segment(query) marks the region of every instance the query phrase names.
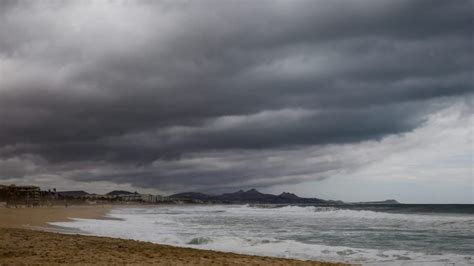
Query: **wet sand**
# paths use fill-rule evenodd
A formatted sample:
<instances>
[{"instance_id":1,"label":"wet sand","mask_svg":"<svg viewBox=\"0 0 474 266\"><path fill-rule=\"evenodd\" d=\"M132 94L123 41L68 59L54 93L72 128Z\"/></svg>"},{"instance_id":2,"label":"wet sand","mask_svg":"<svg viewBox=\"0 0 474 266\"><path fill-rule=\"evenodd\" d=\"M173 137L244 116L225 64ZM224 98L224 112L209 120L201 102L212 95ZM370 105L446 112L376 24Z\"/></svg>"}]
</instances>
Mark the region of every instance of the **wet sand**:
<instances>
[{"instance_id":1,"label":"wet sand","mask_svg":"<svg viewBox=\"0 0 474 266\"><path fill-rule=\"evenodd\" d=\"M22 208L0 208L0 228L17 228L40 227L47 227L49 222L60 222L67 221L71 218L99 219L103 218L108 211L113 207L109 205L104 205L90 206L84 205L86 206L71 206L67 207L61 206L48 207Z\"/></svg>"},{"instance_id":2,"label":"wet sand","mask_svg":"<svg viewBox=\"0 0 474 266\"><path fill-rule=\"evenodd\" d=\"M70 218L102 218L113 207L109 206L73 206L68 208L62 207L28 208L14 209L0 208L0 265L6 264L127 264L180 265L343 265L338 264L308 261L303 261L244 255L229 253L175 247L130 240L72 234L62 234L55 232L50 232L31 230L31 228L46 228L48 222L57 221L66 221Z\"/></svg>"}]
</instances>

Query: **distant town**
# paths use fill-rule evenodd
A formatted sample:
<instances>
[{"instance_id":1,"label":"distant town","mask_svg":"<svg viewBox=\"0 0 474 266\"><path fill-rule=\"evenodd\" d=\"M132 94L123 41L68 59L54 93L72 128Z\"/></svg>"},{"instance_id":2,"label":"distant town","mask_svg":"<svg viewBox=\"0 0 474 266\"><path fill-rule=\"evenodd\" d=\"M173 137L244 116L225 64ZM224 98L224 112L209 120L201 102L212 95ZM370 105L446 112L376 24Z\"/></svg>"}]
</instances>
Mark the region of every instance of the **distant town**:
<instances>
[{"instance_id":1,"label":"distant town","mask_svg":"<svg viewBox=\"0 0 474 266\"><path fill-rule=\"evenodd\" d=\"M120 190L115 190L105 194L92 194L85 191L57 191L54 189L42 190L37 186L0 185L0 204L9 207L66 205L79 205L86 204L90 205L105 204L246 204L250 203L255 204L309 204L332 205L348 204L342 201L325 200L317 198L308 198L300 197L292 193L284 192L278 195L268 194L262 193L255 189L251 189L246 191L242 190L232 193L226 193L219 195L212 195L196 192L187 192L175 194L167 196L147 194ZM400 204L395 200L384 200L386 201L364 202L359 202L354 204Z\"/></svg>"}]
</instances>

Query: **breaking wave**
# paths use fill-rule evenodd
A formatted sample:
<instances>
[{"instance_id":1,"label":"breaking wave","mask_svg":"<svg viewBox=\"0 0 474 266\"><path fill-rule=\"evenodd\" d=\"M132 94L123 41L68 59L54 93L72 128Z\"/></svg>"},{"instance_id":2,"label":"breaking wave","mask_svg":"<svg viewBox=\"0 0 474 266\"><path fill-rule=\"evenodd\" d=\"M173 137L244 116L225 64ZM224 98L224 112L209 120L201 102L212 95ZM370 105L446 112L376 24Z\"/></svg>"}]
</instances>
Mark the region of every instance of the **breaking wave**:
<instances>
[{"instance_id":1,"label":"breaking wave","mask_svg":"<svg viewBox=\"0 0 474 266\"><path fill-rule=\"evenodd\" d=\"M368 210L354 210L331 207L305 206L265 206L237 205L225 206L212 205L208 206L171 206L152 208L130 208L116 209L108 214L115 220L99 220L77 219L72 222L53 223L54 225L77 229L96 235L132 239L179 246L256 255L291 258L347 262L367 264L418 264L443 265L450 263L465 265L474 263L474 235L472 231L474 224L474 215L437 215L390 213Z\"/></svg>"}]
</instances>

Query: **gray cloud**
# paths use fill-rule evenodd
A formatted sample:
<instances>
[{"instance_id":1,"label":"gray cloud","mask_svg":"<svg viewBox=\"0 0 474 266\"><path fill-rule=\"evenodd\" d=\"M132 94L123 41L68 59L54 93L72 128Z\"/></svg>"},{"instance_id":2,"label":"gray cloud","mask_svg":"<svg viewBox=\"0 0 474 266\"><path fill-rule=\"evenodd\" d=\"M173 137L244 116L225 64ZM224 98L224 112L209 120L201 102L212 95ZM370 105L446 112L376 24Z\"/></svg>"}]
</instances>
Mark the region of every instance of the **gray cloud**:
<instances>
[{"instance_id":1,"label":"gray cloud","mask_svg":"<svg viewBox=\"0 0 474 266\"><path fill-rule=\"evenodd\" d=\"M201 170L202 164L185 165L189 159L216 153L232 162L241 160L230 155L243 152L247 157L264 156L256 162L279 152L302 151L304 146L322 150L325 146L349 144L382 139L387 136L412 131L423 124L427 115L472 95L472 3L468 1L360 1L352 3L341 1L261 1L247 6L237 1L208 1L196 3L169 1L147 1L111 3L4 1L0 9L0 111L0 178L22 177L18 160L32 155L45 174L55 173L71 179L86 181L102 180L156 187L217 189L248 184L261 186L297 182L312 176L316 179L331 176L325 172L353 167L353 163L317 164L308 169L299 165L282 162L269 168L245 159L240 166ZM104 169L91 175L83 168Z\"/></svg>"}]
</instances>

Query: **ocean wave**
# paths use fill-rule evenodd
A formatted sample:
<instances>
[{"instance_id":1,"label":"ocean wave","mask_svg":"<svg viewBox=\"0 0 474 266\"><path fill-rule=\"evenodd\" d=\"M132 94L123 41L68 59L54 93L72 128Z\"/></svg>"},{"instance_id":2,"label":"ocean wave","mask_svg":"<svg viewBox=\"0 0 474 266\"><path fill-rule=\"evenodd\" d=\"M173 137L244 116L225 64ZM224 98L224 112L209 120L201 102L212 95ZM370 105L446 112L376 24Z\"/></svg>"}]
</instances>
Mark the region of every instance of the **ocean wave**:
<instances>
[{"instance_id":1,"label":"ocean wave","mask_svg":"<svg viewBox=\"0 0 474 266\"><path fill-rule=\"evenodd\" d=\"M207 244L213 241L212 240L212 239L208 237L196 237L198 238L193 238L186 243L186 244L191 245L198 245Z\"/></svg>"},{"instance_id":2,"label":"ocean wave","mask_svg":"<svg viewBox=\"0 0 474 266\"><path fill-rule=\"evenodd\" d=\"M322 218L341 218L364 219L389 219L412 221L431 221L435 220L441 224L464 222L474 223L474 215L464 216L447 215L425 214L391 213L379 211L343 209L336 207L303 206L284 206L276 208L264 208L246 205L241 208L230 209L236 213L240 212L244 213L249 212L253 214L258 213L278 214L283 215L283 214L294 215L309 215Z\"/></svg>"},{"instance_id":3,"label":"ocean wave","mask_svg":"<svg viewBox=\"0 0 474 266\"><path fill-rule=\"evenodd\" d=\"M409 246L404 245L388 247L386 239L375 240L370 234L375 231L363 231L371 228L380 233L400 231L401 233L414 238L414 232L420 232L418 236L431 237L430 232L447 231L442 234L452 237L454 233L465 235L472 231L472 216L459 217L449 216L436 217L429 215L401 214L387 213L362 210L347 210L330 207L302 206L286 206L278 208L260 208L253 206L212 206L179 206L166 208L130 209L115 209L108 216L121 220L100 220L78 219L70 222L52 223L59 226L76 229L96 235L124 238L178 246L255 255L303 259L347 262L368 264L393 263L397 264L422 263L433 265L447 263L454 263L462 265L472 264L474 260L470 255L460 255L441 250L396 250ZM354 239L353 231L346 231L350 226L359 226L356 237ZM463 241L466 252L461 254L470 254L469 239ZM363 247L359 245L368 241L378 241L373 245ZM341 242L332 242L328 239L340 236ZM338 243L343 243L349 246L338 246ZM380 246L385 246L384 250L376 249ZM313 240L305 240L309 235ZM436 231L421 232L427 229ZM456 246L463 247L459 241ZM325 236L329 242L324 242Z\"/></svg>"}]
</instances>

